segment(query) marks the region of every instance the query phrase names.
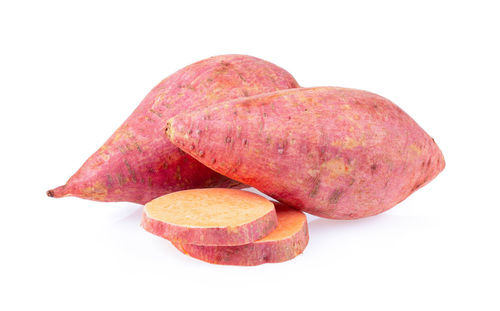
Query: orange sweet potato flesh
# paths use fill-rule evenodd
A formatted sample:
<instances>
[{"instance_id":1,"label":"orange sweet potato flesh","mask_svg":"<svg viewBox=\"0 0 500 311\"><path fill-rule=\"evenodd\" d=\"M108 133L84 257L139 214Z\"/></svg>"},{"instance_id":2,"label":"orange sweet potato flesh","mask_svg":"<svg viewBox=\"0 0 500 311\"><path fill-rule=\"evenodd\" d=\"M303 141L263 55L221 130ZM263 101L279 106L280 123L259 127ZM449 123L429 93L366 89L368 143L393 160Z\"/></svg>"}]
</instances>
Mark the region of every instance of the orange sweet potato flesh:
<instances>
[{"instance_id":1,"label":"orange sweet potato flesh","mask_svg":"<svg viewBox=\"0 0 500 311\"><path fill-rule=\"evenodd\" d=\"M194 189L175 192L158 198L146 204L143 211L142 225L144 229L154 234L179 243L225 246L247 244L262 238L271 233L277 226L276 212L273 203L263 197L253 193L235 189L210 188L206 189Z\"/></svg>"},{"instance_id":2,"label":"orange sweet potato flesh","mask_svg":"<svg viewBox=\"0 0 500 311\"><path fill-rule=\"evenodd\" d=\"M318 216L339 219L351 219L375 215L389 209L432 180L444 169L445 163L443 156L435 141L409 116L397 106L385 98L365 91L332 87L285 90L232 101L222 105L179 114L171 119L167 125L167 134L172 142L207 166L228 177L254 187L281 202Z\"/></svg>"},{"instance_id":3,"label":"orange sweet potato flesh","mask_svg":"<svg viewBox=\"0 0 500 311\"><path fill-rule=\"evenodd\" d=\"M275 263L290 260L303 252L308 242L309 237L308 234L307 219L303 213L279 203L275 203L278 221L278 227L264 238L249 244L236 246L211 246L184 244L173 241L172 244L182 252L192 257L214 264L230 265L251 266L267 263Z\"/></svg>"},{"instance_id":4,"label":"orange sweet potato flesh","mask_svg":"<svg viewBox=\"0 0 500 311\"><path fill-rule=\"evenodd\" d=\"M168 193L186 189L216 187L240 187L240 184L213 171L198 162L168 141L163 134L166 120L180 112L189 111L193 109L219 105L226 100L279 90L298 87L294 78L282 68L261 59L242 55L223 55L203 60L183 68L158 84L144 99L137 108L113 135L83 165L68 181L65 185L48 191L47 194L52 197L74 196L97 201L128 201L143 204L155 198Z\"/></svg>"}]
</instances>

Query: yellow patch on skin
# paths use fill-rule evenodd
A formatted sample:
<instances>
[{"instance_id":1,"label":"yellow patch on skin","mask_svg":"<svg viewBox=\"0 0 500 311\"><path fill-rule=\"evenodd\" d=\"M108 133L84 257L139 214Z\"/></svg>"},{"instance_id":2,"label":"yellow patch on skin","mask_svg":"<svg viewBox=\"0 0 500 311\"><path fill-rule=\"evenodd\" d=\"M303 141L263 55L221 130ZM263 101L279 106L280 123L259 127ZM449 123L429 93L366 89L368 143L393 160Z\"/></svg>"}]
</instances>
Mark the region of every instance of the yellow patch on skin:
<instances>
[{"instance_id":1,"label":"yellow patch on skin","mask_svg":"<svg viewBox=\"0 0 500 311\"><path fill-rule=\"evenodd\" d=\"M110 155L107 153L102 153L101 157L104 162L105 160L105 162L109 160L110 159Z\"/></svg>"},{"instance_id":2,"label":"yellow patch on skin","mask_svg":"<svg viewBox=\"0 0 500 311\"><path fill-rule=\"evenodd\" d=\"M226 227L227 231L231 233L235 233L238 232L238 228L237 227L229 226L230 227Z\"/></svg>"},{"instance_id":3,"label":"yellow patch on skin","mask_svg":"<svg viewBox=\"0 0 500 311\"><path fill-rule=\"evenodd\" d=\"M420 147L414 144L411 144L409 147L409 149L418 155L420 155L422 151Z\"/></svg>"},{"instance_id":4,"label":"yellow patch on skin","mask_svg":"<svg viewBox=\"0 0 500 311\"><path fill-rule=\"evenodd\" d=\"M96 182L93 186L87 187L83 189L82 190L82 195L83 193L86 197L90 197L93 199L99 200L103 200L106 198L107 194L107 190L106 186L102 183L100 182Z\"/></svg>"},{"instance_id":5,"label":"yellow patch on skin","mask_svg":"<svg viewBox=\"0 0 500 311\"><path fill-rule=\"evenodd\" d=\"M167 123L166 132L166 136L170 139L172 139L174 136L174 129L172 125L171 127L171 122L169 122Z\"/></svg>"},{"instance_id":6,"label":"yellow patch on skin","mask_svg":"<svg viewBox=\"0 0 500 311\"><path fill-rule=\"evenodd\" d=\"M347 109L351 109L351 106L349 104L345 104L341 106L343 107L341 108Z\"/></svg>"},{"instance_id":7,"label":"yellow patch on skin","mask_svg":"<svg viewBox=\"0 0 500 311\"><path fill-rule=\"evenodd\" d=\"M115 143L119 141L123 138L129 138L133 135L128 131L128 127L127 125L118 129L113 136L113 143Z\"/></svg>"},{"instance_id":8,"label":"yellow patch on skin","mask_svg":"<svg viewBox=\"0 0 500 311\"><path fill-rule=\"evenodd\" d=\"M351 172L351 168L349 165L345 164L343 160L339 158L335 158L321 164L321 169L327 171L331 174L329 174L330 178L337 178L337 177L349 174Z\"/></svg>"},{"instance_id":9,"label":"yellow patch on skin","mask_svg":"<svg viewBox=\"0 0 500 311\"><path fill-rule=\"evenodd\" d=\"M332 146L336 146L341 147L345 149L351 149L359 146L363 146L364 145L364 141L362 140L353 139L352 137L346 136L343 139L339 140L332 141L331 144Z\"/></svg>"},{"instance_id":10,"label":"yellow patch on skin","mask_svg":"<svg viewBox=\"0 0 500 311\"><path fill-rule=\"evenodd\" d=\"M165 96L165 94L161 93L163 94L159 94L155 99L152 107L155 107L161 104L162 103Z\"/></svg>"},{"instance_id":11,"label":"yellow patch on skin","mask_svg":"<svg viewBox=\"0 0 500 311\"><path fill-rule=\"evenodd\" d=\"M316 169L311 169L306 172L311 176L315 176L319 174L320 170Z\"/></svg>"}]
</instances>

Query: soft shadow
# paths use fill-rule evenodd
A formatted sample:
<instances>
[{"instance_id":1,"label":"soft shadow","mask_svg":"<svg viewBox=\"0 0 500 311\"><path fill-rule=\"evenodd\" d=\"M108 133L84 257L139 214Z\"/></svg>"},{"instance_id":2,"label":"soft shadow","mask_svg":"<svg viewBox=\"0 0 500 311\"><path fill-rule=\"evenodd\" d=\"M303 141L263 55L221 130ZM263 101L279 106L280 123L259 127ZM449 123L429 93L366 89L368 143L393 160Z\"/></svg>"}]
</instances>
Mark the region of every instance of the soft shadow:
<instances>
[{"instance_id":1,"label":"soft shadow","mask_svg":"<svg viewBox=\"0 0 500 311\"><path fill-rule=\"evenodd\" d=\"M132 205L128 208L129 212L127 215L126 215L118 219L114 224L123 225L128 225L132 224L137 225L140 223L143 209L143 206L137 205Z\"/></svg>"},{"instance_id":2,"label":"soft shadow","mask_svg":"<svg viewBox=\"0 0 500 311\"><path fill-rule=\"evenodd\" d=\"M318 218L311 221L308 223L310 233L319 235L329 233L327 234L356 230L367 230L373 227L381 228L382 227L391 227L404 225L405 222L413 222L416 220L409 217L387 214L381 214L370 217L352 220L338 220L322 218Z\"/></svg>"}]
</instances>

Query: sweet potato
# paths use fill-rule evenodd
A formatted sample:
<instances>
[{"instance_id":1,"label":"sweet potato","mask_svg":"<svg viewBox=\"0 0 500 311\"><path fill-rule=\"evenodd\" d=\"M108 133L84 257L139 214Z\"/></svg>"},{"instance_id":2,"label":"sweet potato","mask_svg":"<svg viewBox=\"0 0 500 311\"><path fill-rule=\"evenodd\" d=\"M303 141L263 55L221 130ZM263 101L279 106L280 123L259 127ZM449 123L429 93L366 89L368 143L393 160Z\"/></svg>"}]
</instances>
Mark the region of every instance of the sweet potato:
<instances>
[{"instance_id":1,"label":"sweet potato","mask_svg":"<svg viewBox=\"0 0 500 311\"><path fill-rule=\"evenodd\" d=\"M179 112L218 104L226 100L284 89L298 87L297 82L288 72L266 61L249 56L237 55L225 55L210 58L193 64L182 69L164 80L151 91L132 114L110 138L83 165L68 181L65 185L48 191L47 194L52 197L76 196L81 198L102 201L128 201L143 204L159 196L175 191L193 188L222 187L235 187L238 183L214 172L193 159L168 141L163 134L166 121Z\"/></svg>"},{"instance_id":2,"label":"sweet potato","mask_svg":"<svg viewBox=\"0 0 500 311\"><path fill-rule=\"evenodd\" d=\"M338 219L351 219L375 215L392 207L434 178L446 166L442 154L432 138L410 117L397 106L388 100L375 94L359 90L331 87L287 90L231 101L224 104L177 115L169 120L166 131L172 142L207 166L224 175L256 188L281 202L319 216Z\"/></svg>"},{"instance_id":3,"label":"sweet potato","mask_svg":"<svg viewBox=\"0 0 500 311\"><path fill-rule=\"evenodd\" d=\"M264 238L249 244L236 246L211 246L184 244L173 241L172 244L181 251L190 256L210 263L228 265L235 265L250 266L259 265L265 263L276 263L286 261L291 259L302 253L306 246L309 238L307 224L307 219L303 213L279 203L275 203L278 222L277 228Z\"/></svg>"},{"instance_id":4,"label":"sweet potato","mask_svg":"<svg viewBox=\"0 0 500 311\"><path fill-rule=\"evenodd\" d=\"M276 212L273 203L261 196L250 192L234 189L210 188L208 189L195 189L180 191L162 196L146 204L144 208L142 223L144 229L154 234L179 243L210 245L236 245L247 244L262 238L272 232L277 226Z\"/></svg>"}]
</instances>

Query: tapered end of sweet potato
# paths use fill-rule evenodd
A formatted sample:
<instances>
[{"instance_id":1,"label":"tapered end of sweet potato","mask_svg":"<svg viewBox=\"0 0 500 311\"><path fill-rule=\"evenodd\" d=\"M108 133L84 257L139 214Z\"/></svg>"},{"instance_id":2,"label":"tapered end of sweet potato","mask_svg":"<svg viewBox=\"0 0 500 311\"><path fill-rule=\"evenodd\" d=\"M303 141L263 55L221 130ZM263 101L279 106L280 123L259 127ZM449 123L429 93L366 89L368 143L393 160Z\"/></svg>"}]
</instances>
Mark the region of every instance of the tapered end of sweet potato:
<instances>
[{"instance_id":1,"label":"tapered end of sweet potato","mask_svg":"<svg viewBox=\"0 0 500 311\"><path fill-rule=\"evenodd\" d=\"M66 186L64 185L53 189L49 190L46 192L47 196L55 198L60 198L68 195L68 194L65 190Z\"/></svg>"}]
</instances>

